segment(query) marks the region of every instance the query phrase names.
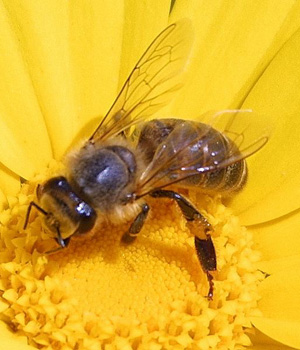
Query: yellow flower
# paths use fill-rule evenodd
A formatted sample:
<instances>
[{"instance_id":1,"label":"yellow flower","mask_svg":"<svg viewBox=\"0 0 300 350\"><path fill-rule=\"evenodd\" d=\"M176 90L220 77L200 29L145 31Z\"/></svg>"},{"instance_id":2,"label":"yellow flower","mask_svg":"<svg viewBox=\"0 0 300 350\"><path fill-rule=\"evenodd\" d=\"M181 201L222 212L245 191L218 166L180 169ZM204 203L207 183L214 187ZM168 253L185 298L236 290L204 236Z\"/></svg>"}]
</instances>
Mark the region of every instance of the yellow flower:
<instances>
[{"instance_id":1,"label":"yellow flower","mask_svg":"<svg viewBox=\"0 0 300 350\"><path fill-rule=\"evenodd\" d=\"M1 48L0 63L1 76L0 85L1 204L0 279L1 345L11 349L117 349L232 349L250 345L249 334L256 350L277 342L300 349L299 323L300 253L298 236L300 197L298 152L300 148L298 133L300 105L299 93L300 79L300 3L293 1L275 2L269 1L217 2L177 1L169 17L169 1L88 2L48 1L0 1ZM106 225L91 237L72 241L68 249L53 255L41 254L54 242L42 229L39 215L25 232L22 228L28 204L33 197L34 185L53 173L59 166L53 159L59 160L74 141L88 135L105 113L130 70L147 45L166 24L188 16L195 26L196 39L186 84L174 102L164 113L194 120L205 111L230 108L252 108L262 115L273 129L271 140L265 148L249 159L250 176L246 189L231 201L230 206L249 229L240 226L239 219L220 203L220 198L193 198L204 209L215 228L214 237L218 258L214 301L206 301L207 282L200 269L193 249L192 238L179 210L170 201L152 202L152 216L147 222L143 232L134 244L125 248L118 244L126 225L118 226ZM271 338L258 337L250 323Z\"/></svg>"}]
</instances>

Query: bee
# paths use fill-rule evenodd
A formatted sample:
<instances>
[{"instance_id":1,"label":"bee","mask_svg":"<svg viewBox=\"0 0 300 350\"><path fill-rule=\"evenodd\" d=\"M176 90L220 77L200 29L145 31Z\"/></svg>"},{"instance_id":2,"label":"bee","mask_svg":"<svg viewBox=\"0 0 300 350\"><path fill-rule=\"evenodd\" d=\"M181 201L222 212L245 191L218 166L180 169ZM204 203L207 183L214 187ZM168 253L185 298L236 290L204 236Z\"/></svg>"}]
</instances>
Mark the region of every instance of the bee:
<instances>
[{"instance_id":1,"label":"bee","mask_svg":"<svg viewBox=\"0 0 300 350\"><path fill-rule=\"evenodd\" d=\"M95 131L80 149L70 155L66 160L66 175L54 177L37 186L36 192L37 202L32 201L28 208L24 228L28 225L31 210L34 206L43 216L46 227L52 232L60 248L68 247L71 237L85 234L93 229L96 223L108 219L115 223L120 223L131 220L130 227L121 239L124 244L132 243L141 231L150 209L146 197L173 199L177 203L183 214L194 237L195 247L200 264L208 279L209 287L208 298L213 298L213 278L212 273L217 267L216 254L211 235L213 229L210 223L192 203L180 193L174 191L174 184L179 187L196 189L201 192L231 194L241 190L246 181L247 173L246 158L261 148L268 141L266 136L257 136L257 128L252 128L246 117L246 124L236 117L240 113L225 113L229 118L218 118L218 114L214 115L215 125L173 118L146 120L173 98L175 92L181 85L191 52L193 39L193 31L191 23L186 19L170 25L159 34L141 57L126 81L112 106ZM220 130L215 129L220 120Z\"/></svg>"}]
</instances>

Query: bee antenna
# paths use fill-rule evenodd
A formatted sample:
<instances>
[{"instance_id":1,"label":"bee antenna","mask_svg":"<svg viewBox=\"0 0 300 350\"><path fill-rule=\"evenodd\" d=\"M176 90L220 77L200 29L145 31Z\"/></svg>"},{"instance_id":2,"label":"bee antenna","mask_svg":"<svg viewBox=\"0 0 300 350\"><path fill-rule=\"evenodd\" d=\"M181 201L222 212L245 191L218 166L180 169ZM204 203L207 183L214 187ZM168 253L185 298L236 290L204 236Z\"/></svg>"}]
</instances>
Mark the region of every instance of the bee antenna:
<instances>
[{"instance_id":1,"label":"bee antenna","mask_svg":"<svg viewBox=\"0 0 300 350\"><path fill-rule=\"evenodd\" d=\"M23 227L24 231L27 227L29 221L29 217L32 209L32 207L34 207L45 216L48 215L48 212L47 212L41 207L36 203L33 201L31 201L28 207L26 215L25 222Z\"/></svg>"}]
</instances>

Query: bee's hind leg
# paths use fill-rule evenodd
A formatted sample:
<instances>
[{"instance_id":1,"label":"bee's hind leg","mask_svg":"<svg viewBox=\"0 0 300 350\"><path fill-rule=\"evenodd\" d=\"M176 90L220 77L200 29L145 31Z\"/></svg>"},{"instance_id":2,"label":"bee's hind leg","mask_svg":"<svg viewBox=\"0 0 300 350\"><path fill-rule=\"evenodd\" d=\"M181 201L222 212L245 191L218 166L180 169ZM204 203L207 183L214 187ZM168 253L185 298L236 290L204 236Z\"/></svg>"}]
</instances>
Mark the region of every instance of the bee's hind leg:
<instances>
[{"instance_id":1,"label":"bee's hind leg","mask_svg":"<svg viewBox=\"0 0 300 350\"><path fill-rule=\"evenodd\" d=\"M195 236L195 247L199 261L204 272L206 273L209 285L209 290L207 295L208 299L213 299L213 277L211 274L211 272L216 270L216 255L214 246L211 237L210 233L212 230L212 226L204 216L186 199L181 195L173 191L165 190L154 190L150 195L155 198L164 197L174 199L178 204L182 212L188 223L188 225L191 231ZM201 234L197 225L199 221L204 231L203 237L199 237Z\"/></svg>"},{"instance_id":2,"label":"bee's hind leg","mask_svg":"<svg viewBox=\"0 0 300 350\"><path fill-rule=\"evenodd\" d=\"M144 203L141 207L141 211L134 220L131 225L128 231L123 235L121 239L122 243L129 244L133 242L134 241L141 230L147 217L150 208L149 208L148 204Z\"/></svg>"},{"instance_id":3,"label":"bee's hind leg","mask_svg":"<svg viewBox=\"0 0 300 350\"><path fill-rule=\"evenodd\" d=\"M213 292L214 286L213 281L213 277L210 272L216 270L216 257L215 250L210 234L209 236L208 234L206 239L200 239L199 237L195 236L194 241L197 254L199 260L203 270L206 273L209 284L209 290L207 296L209 300L213 299Z\"/></svg>"}]
</instances>

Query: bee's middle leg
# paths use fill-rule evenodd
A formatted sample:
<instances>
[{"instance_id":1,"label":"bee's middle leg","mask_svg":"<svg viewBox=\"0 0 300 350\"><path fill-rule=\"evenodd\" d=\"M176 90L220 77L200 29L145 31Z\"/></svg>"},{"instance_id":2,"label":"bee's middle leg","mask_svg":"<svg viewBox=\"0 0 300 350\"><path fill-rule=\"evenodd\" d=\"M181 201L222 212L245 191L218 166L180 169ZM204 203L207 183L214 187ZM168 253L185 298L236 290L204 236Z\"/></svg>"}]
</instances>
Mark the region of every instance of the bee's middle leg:
<instances>
[{"instance_id":1,"label":"bee's middle leg","mask_svg":"<svg viewBox=\"0 0 300 350\"><path fill-rule=\"evenodd\" d=\"M121 239L122 243L129 244L133 242L134 241L141 230L147 217L150 208L149 207L147 203L143 203L141 207L141 211L134 220L131 225L128 231L123 235Z\"/></svg>"},{"instance_id":2,"label":"bee's middle leg","mask_svg":"<svg viewBox=\"0 0 300 350\"><path fill-rule=\"evenodd\" d=\"M211 272L216 270L216 264L217 266L215 249L212 241L210 233L212 230L212 226L204 216L186 199L181 195L173 191L165 190L156 190L151 193L151 196L156 198L160 197L164 197L174 199L178 204L183 214L187 221L192 232L194 233L195 237L194 241L198 259L204 272L206 273L209 284L209 291L207 297L212 300L213 296L213 278ZM203 237L200 237L200 234L194 224L198 222L203 226L204 233Z\"/></svg>"}]
</instances>

